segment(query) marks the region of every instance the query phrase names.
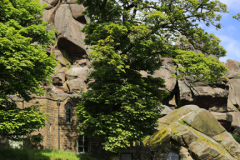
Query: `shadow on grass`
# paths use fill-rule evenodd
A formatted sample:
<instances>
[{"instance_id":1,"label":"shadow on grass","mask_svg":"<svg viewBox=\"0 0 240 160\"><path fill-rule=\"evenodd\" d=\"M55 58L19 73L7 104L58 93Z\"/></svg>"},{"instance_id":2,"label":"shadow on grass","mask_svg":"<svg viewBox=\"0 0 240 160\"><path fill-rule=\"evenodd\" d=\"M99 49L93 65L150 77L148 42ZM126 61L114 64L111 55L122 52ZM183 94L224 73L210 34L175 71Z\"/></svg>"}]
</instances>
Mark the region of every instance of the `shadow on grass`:
<instances>
[{"instance_id":1,"label":"shadow on grass","mask_svg":"<svg viewBox=\"0 0 240 160\"><path fill-rule=\"evenodd\" d=\"M96 159L91 157L87 154L79 154L78 156L77 154L78 160L98 160Z\"/></svg>"},{"instance_id":2,"label":"shadow on grass","mask_svg":"<svg viewBox=\"0 0 240 160\"><path fill-rule=\"evenodd\" d=\"M96 159L91 157L87 154L75 154L71 152L58 151L50 150L44 149L46 150L32 149L19 149L5 148L1 148L0 151L0 160L98 160Z\"/></svg>"},{"instance_id":3,"label":"shadow on grass","mask_svg":"<svg viewBox=\"0 0 240 160\"><path fill-rule=\"evenodd\" d=\"M9 160L51 160L51 157L50 157L43 155L41 150L35 150L19 149L5 148L1 148L0 151L0 159Z\"/></svg>"}]
</instances>

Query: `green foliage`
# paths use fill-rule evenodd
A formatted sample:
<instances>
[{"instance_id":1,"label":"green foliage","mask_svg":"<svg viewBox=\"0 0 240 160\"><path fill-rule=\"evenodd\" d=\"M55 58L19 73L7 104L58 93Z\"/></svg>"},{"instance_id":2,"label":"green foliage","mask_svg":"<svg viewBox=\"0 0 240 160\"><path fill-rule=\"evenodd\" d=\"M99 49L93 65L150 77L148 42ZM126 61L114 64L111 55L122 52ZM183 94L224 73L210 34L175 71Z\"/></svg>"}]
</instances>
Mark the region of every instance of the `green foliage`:
<instances>
[{"instance_id":1,"label":"green foliage","mask_svg":"<svg viewBox=\"0 0 240 160\"><path fill-rule=\"evenodd\" d=\"M48 45L49 45L55 42L50 38L54 36L54 31L49 33L46 29L48 24L40 19L45 6L41 6L38 0L1 0L0 3L0 49L0 113L0 135L8 136L12 134L19 135L29 133L44 126L47 115L40 111L38 106L34 106L24 109L17 108L15 103L8 98L9 95L17 95L27 101L31 100L30 94L43 95L43 88L39 86L43 83L50 82L50 77L53 72L54 74L54 69L57 64L53 56L48 56L45 51Z\"/></svg>"},{"instance_id":2,"label":"green foliage","mask_svg":"<svg viewBox=\"0 0 240 160\"><path fill-rule=\"evenodd\" d=\"M180 120L179 123L183 125L188 126L188 124L182 120Z\"/></svg>"},{"instance_id":3,"label":"green foliage","mask_svg":"<svg viewBox=\"0 0 240 160\"><path fill-rule=\"evenodd\" d=\"M25 135L30 133L44 126L45 126L45 122L47 119L47 114L44 113L44 111L40 111L40 105L34 105L36 106L32 106L25 109L21 109L17 108L9 110L0 110L0 121L1 119L0 128L0 135L8 136L15 135ZM15 140L19 140L11 137L8 138ZM32 137L33 139L35 138L33 137Z\"/></svg>"},{"instance_id":4,"label":"green foliage","mask_svg":"<svg viewBox=\"0 0 240 160\"><path fill-rule=\"evenodd\" d=\"M149 138L151 135L148 135L144 137L140 140L143 141L144 141L144 140Z\"/></svg>"},{"instance_id":5,"label":"green foliage","mask_svg":"<svg viewBox=\"0 0 240 160\"><path fill-rule=\"evenodd\" d=\"M223 73L225 73L229 70L223 64L219 63L219 61L212 57L207 57L202 53L198 53L198 54L192 51L184 51L180 50L177 52L182 54L178 55L177 55L175 59L173 59L174 62L178 64L180 64L182 65L176 69L180 71L181 71L182 74L177 75L176 77L181 79L185 77L183 76L193 76L194 80L197 81L201 81L213 83L218 81L223 75ZM227 77L224 78L227 79Z\"/></svg>"},{"instance_id":6,"label":"green foliage","mask_svg":"<svg viewBox=\"0 0 240 160\"><path fill-rule=\"evenodd\" d=\"M178 133L179 132L175 131L172 133L174 135Z\"/></svg>"},{"instance_id":7,"label":"green foliage","mask_svg":"<svg viewBox=\"0 0 240 160\"><path fill-rule=\"evenodd\" d=\"M240 13L238 13L238 14L233 16L233 18L239 21L240 17Z\"/></svg>"},{"instance_id":8,"label":"green foliage","mask_svg":"<svg viewBox=\"0 0 240 160\"><path fill-rule=\"evenodd\" d=\"M236 141L240 144L240 137L236 136L235 135L231 133L231 134Z\"/></svg>"},{"instance_id":9,"label":"green foliage","mask_svg":"<svg viewBox=\"0 0 240 160\"><path fill-rule=\"evenodd\" d=\"M24 140L24 143L29 144L27 145L32 144L33 144L37 145L41 143L42 141L43 143L44 135L43 137L40 133L37 135L28 135L28 136L23 138L19 140L23 140L22 139Z\"/></svg>"},{"instance_id":10,"label":"green foliage","mask_svg":"<svg viewBox=\"0 0 240 160\"><path fill-rule=\"evenodd\" d=\"M72 65L72 60L68 55L65 50L60 51L62 52L63 56L64 57L67 64L66 69L67 70L68 70L72 67L71 63Z\"/></svg>"},{"instance_id":11,"label":"green foliage","mask_svg":"<svg viewBox=\"0 0 240 160\"><path fill-rule=\"evenodd\" d=\"M225 75L226 68L218 62L209 57L210 54L220 57L225 56L226 52L219 44L220 40L212 34L209 34L199 27L197 22L204 22L207 26L214 25L217 29L221 29L221 25L215 22L221 20L221 15L215 12L227 12L227 6L218 0L159 0L159 2L153 2L148 0L77 0L87 8L85 14L91 19L91 23L86 25L83 30L86 34L85 44L92 46L90 56L93 60L91 65L96 69L90 73L90 78L96 80L88 85L92 89L83 94L82 99L77 108L77 116L80 123L79 128L81 134L97 137L106 140L103 144L105 150L116 152L125 147L132 141L136 141L154 132L156 126L156 122L160 115L156 110L160 103L167 94L164 90L158 90L165 87L163 79L150 76L144 77L139 73L142 71L152 74L162 66L161 56L175 58L174 62L182 64L182 68L177 69L187 75L189 74L201 80L205 80L213 83L221 77ZM191 44L196 50L201 50L204 54L196 54L173 44L180 34L186 36L188 40L180 42L183 44ZM198 67L194 64L195 62L203 66ZM203 71L205 77L201 77Z\"/></svg>"}]
</instances>

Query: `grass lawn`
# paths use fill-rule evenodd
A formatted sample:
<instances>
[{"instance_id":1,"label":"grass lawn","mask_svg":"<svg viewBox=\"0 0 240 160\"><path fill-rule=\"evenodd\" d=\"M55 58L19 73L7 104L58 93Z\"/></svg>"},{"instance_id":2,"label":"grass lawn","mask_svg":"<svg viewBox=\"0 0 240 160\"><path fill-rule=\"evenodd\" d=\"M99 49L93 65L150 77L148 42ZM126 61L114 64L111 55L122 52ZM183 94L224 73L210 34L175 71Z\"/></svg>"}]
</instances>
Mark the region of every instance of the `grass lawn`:
<instances>
[{"instance_id":1,"label":"grass lawn","mask_svg":"<svg viewBox=\"0 0 240 160\"><path fill-rule=\"evenodd\" d=\"M87 154L76 154L72 152L58 151L52 150L48 150L30 149L32 150L24 149L19 149L5 148L1 148L0 151L0 159L3 160L97 160L93 158L92 158Z\"/></svg>"}]
</instances>

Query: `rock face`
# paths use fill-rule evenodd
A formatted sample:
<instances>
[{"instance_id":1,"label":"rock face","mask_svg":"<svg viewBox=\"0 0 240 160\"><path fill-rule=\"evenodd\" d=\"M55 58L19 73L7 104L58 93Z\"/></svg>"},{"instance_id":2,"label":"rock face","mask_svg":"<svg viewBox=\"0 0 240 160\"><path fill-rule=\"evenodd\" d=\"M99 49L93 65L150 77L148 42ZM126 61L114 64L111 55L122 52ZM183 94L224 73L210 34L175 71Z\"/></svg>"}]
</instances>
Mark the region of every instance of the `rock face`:
<instances>
[{"instance_id":1,"label":"rock face","mask_svg":"<svg viewBox=\"0 0 240 160\"><path fill-rule=\"evenodd\" d=\"M227 66L229 70L228 72L229 84L229 88L228 105L228 111L230 112L234 112L238 110L240 106L240 73L239 62L238 62L234 60L229 60L229 58L226 62L226 66Z\"/></svg>"},{"instance_id":2,"label":"rock face","mask_svg":"<svg viewBox=\"0 0 240 160\"><path fill-rule=\"evenodd\" d=\"M210 112L220 123L226 130L230 131L231 129L231 125L233 120L233 116L231 114L227 113Z\"/></svg>"},{"instance_id":3,"label":"rock face","mask_svg":"<svg viewBox=\"0 0 240 160\"><path fill-rule=\"evenodd\" d=\"M50 54L56 54L56 58L61 64L57 67L54 75L52 75L52 85L46 87L53 93L62 94L77 93L80 89L87 90L87 84L90 80L88 78L88 72L91 70L90 61L88 58L88 46L86 46L84 42L85 34L81 32L81 31L88 21L89 22L88 18L82 15L82 13L85 9L82 5L78 5L75 0L59 1L61 0L40 0L40 4L48 4L43 13L43 20L48 22L51 25L46 29L50 30L55 29L56 33L54 38L56 42L57 42L55 46L50 46L47 52Z\"/></svg>"},{"instance_id":4,"label":"rock face","mask_svg":"<svg viewBox=\"0 0 240 160\"><path fill-rule=\"evenodd\" d=\"M159 147L165 144L177 142L177 145L181 146L177 152L186 159L207 160L217 160L222 159L229 160L240 159L240 146L228 132L222 126L212 114L208 111L195 105L187 105L175 110L169 114L164 117L159 119L159 131L144 141L144 145L149 145L151 149L155 149L157 153L159 151ZM186 154L182 154L187 152L191 155L187 157Z\"/></svg>"},{"instance_id":5,"label":"rock face","mask_svg":"<svg viewBox=\"0 0 240 160\"><path fill-rule=\"evenodd\" d=\"M85 34L81 32L86 23L89 23L89 18L83 15L83 11L85 10L84 6L77 4L75 0L39 0L41 4L47 4L46 10L43 13L43 20L47 21L50 25L47 30L55 29L56 31L55 37L56 45L49 48L49 54L57 54L56 58L61 64L56 68L56 72L52 77L53 85L48 87L52 93L63 93L67 94L71 93L75 93L79 90L87 90L87 85L91 80L88 79L88 72L92 69L90 63L92 62L88 58L89 48L84 42ZM162 103L174 109L189 104L194 104L209 111L222 113L229 112L237 112L240 105L240 78L239 62L232 60L227 60L226 65L229 69L228 75L229 81L221 85L212 85L199 82L195 82L191 83L191 78L183 80L177 80L172 75L177 73L172 63L172 58L163 58L163 66L152 75L154 77L160 77L164 79L166 87L164 89L171 94ZM142 71L141 74L147 77L147 73Z\"/></svg>"},{"instance_id":6,"label":"rock face","mask_svg":"<svg viewBox=\"0 0 240 160\"><path fill-rule=\"evenodd\" d=\"M227 112L228 110L227 106L229 87L227 81L225 84L221 85L212 85L200 82L195 82L191 83L190 80L186 79L184 80L177 80L175 90L173 90L172 94L174 94L176 107L180 107L184 105L193 104L198 105L200 108L204 108L211 111L218 112ZM170 106L173 104L168 103L169 101L165 104ZM167 80L166 83L170 83Z\"/></svg>"},{"instance_id":7,"label":"rock face","mask_svg":"<svg viewBox=\"0 0 240 160\"><path fill-rule=\"evenodd\" d=\"M161 114L165 116L166 115L172 112L173 110L169 107L165 105L161 105L165 108L161 111Z\"/></svg>"},{"instance_id":8,"label":"rock face","mask_svg":"<svg viewBox=\"0 0 240 160\"><path fill-rule=\"evenodd\" d=\"M56 42L55 46L50 46L48 50L47 49L48 54L56 54L56 58L60 63L54 75L52 75L52 85L46 87L47 91L57 94L75 94L80 90L88 91L87 84L92 81L88 76L90 71L92 70L90 58L88 58L89 48L84 42L85 34L81 32L86 23L89 23L89 18L83 15L83 11L85 10L84 6L77 4L75 0L39 0L41 4L47 4L47 5L43 14L43 20L48 22L51 25L46 29L50 30L55 29L56 33L54 38ZM219 85L212 85L200 82L191 82L191 77L189 77L184 80L178 80L172 76L175 74L179 74L176 71L171 58L163 58L163 66L152 75L154 77L160 77L164 79L166 87L163 89L169 92L169 96L163 100L163 105L167 105L172 109L179 108L185 105L193 104L210 111L227 130L235 130L236 134L240 129L239 123L236 123L238 115L238 110L240 107L240 75L239 62L232 60L227 60L226 65L229 70L228 75L229 81ZM228 112L233 116L233 121L232 123L229 117ZM141 71L142 76L147 76L147 72ZM163 114L166 115L171 111L166 109Z\"/></svg>"}]
</instances>

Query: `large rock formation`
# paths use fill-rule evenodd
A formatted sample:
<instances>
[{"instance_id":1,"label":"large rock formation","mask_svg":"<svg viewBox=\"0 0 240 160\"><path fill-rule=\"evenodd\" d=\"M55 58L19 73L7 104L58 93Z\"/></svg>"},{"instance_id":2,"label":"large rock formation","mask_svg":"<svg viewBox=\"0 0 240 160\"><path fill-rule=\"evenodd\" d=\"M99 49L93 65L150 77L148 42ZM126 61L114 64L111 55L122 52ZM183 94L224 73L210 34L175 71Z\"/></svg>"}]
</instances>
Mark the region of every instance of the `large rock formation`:
<instances>
[{"instance_id":1,"label":"large rock formation","mask_svg":"<svg viewBox=\"0 0 240 160\"><path fill-rule=\"evenodd\" d=\"M230 90L228 98L228 110L229 112L233 112L238 111L236 110L240 108L240 73L239 62L238 62L234 60L229 60L229 58L226 62L226 65L229 70L228 73L229 82L229 86Z\"/></svg>"},{"instance_id":2,"label":"large rock formation","mask_svg":"<svg viewBox=\"0 0 240 160\"><path fill-rule=\"evenodd\" d=\"M227 104L229 91L229 83L227 82L222 83L224 84L218 85L213 85L201 82L191 82L191 77L187 77L186 79L182 80L177 80L171 75L173 74L177 74L173 67L172 68L171 60L168 59L168 62L163 65L160 69L161 70L154 72L156 73L152 76L156 76L156 75L165 79L166 89L170 94L170 95L163 103L166 105L178 108L184 105L193 104L197 105L201 108L204 108L210 111L217 112L227 112L228 108ZM165 72L160 72L160 71L164 71Z\"/></svg>"},{"instance_id":3,"label":"large rock formation","mask_svg":"<svg viewBox=\"0 0 240 160\"><path fill-rule=\"evenodd\" d=\"M89 22L88 18L82 14L84 10L83 5L76 4L75 0L40 0L41 4L47 3L46 9L43 14L43 20L47 21L50 25L47 29L56 29L55 39L57 43L53 46L50 46L48 50L48 54L56 54L56 60L60 61L60 65L56 69L56 73L52 76L53 84L47 87L49 91L59 94L77 93L80 89L87 90L87 84L91 81L88 77L88 72L92 69L90 63L90 59L88 59L89 48L84 42L85 34L81 32L85 24ZM229 69L228 75L229 81L221 85L212 85L200 82L191 83L190 79L180 80L176 80L172 75L177 73L172 63L172 58L163 58L163 66L154 73L153 77L160 77L164 79L166 87L165 90L171 94L162 103L173 108L178 108L185 105L192 104L198 105L200 108L204 108L210 111L223 113L230 112L237 112L240 105L240 78L240 70L238 66L239 62L232 60L227 60L226 65ZM141 72L144 77L148 74L145 72Z\"/></svg>"},{"instance_id":4,"label":"large rock formation","mask_svg":"<svg viewBox=\"0 0 240 160\"><path fill-rule=\"evenodd\" d=\"M80 90L87 90L87 84L92 81L88 76L90 71L92 70L90 58L88 58L89 48L84 42L85 34L81 32L85 24L89 22L88 18L82 14L85 6L76 4L75 0L40 0L41 4L47 3L46 9L43 13L43 20L47 21L50 25L47 30L55 29L56 33L54 38L57 43L53 46L49 46L48 51L47 49L48 54L56 54L56 58L60 63L54 75L52 75L52 85L46 86L46 91L58 94L75 94ZM184 80L178 80L171 75L177 74L172 62L171 58L163 58L163 66L153 74L153 77L160 77L164 79L166 87L165 90L171 94L163 101L163 104L168 106L173 109L181 107L185 105L194 104L211 112L226 129L230 131L235 129L235 133L240 134L240 127L239 123L240 113L238 110L240 105L240 75L239 62L232 60L227 60L226 65L229 69L228 76L229 80L220 85L215 85L199 82L191 82L191 77L188 77ZM141 74L146 77L147 73L142 71Z\"/></svg>"},{"instance_id":5,"label":"large rock formation","mask_svg":"<svg viewBox=\"0 0 240 160\"><path fill-rule=\"evenodd\" d=\"M55 29L56 33L54 38L57 43L53 46L49 46L49 49L47 50L48 54L56 54L56 58L61 64L56 68L56 72L52 77L53 82L52 85L46 87L48 92L49 91L56 94L74 94L83 89L85 92L87 89L87 84L90 80L88 78L88 72L91 70L90 61L88 58L88 46L86 46L84 42L85 34L81 32L86 23L90 20L81 13L85 10L84 9L83 5L78 5L75 0L59 1L61 0L40 0L41 5L42 4L46 3L47 5L46 9L43 13L43 20L48 22L50 25L47 30Z\"/></svg>"},{"instance_id":6,"label":"large rock formation","mask_svg":"<svg viewBox=\"0 0 240 160\"><path fill-rule=\"evenodd\" d=\"M174 145L179 146L176 152L181 153L180 157L185 157L185 159L208 160L217 160L222 159L229 160L240 159L240 146L234 139L220 124L210 112L206 110L195 105L188 105L175 110L163 118L159 119L159 127L157 132L149 138L143 141L145 145L149 145L152 150L154 149L157 152L162 152L163 147L166 143L166 147L169 143L177 143Z\"/></svg>"}]
</instances>

